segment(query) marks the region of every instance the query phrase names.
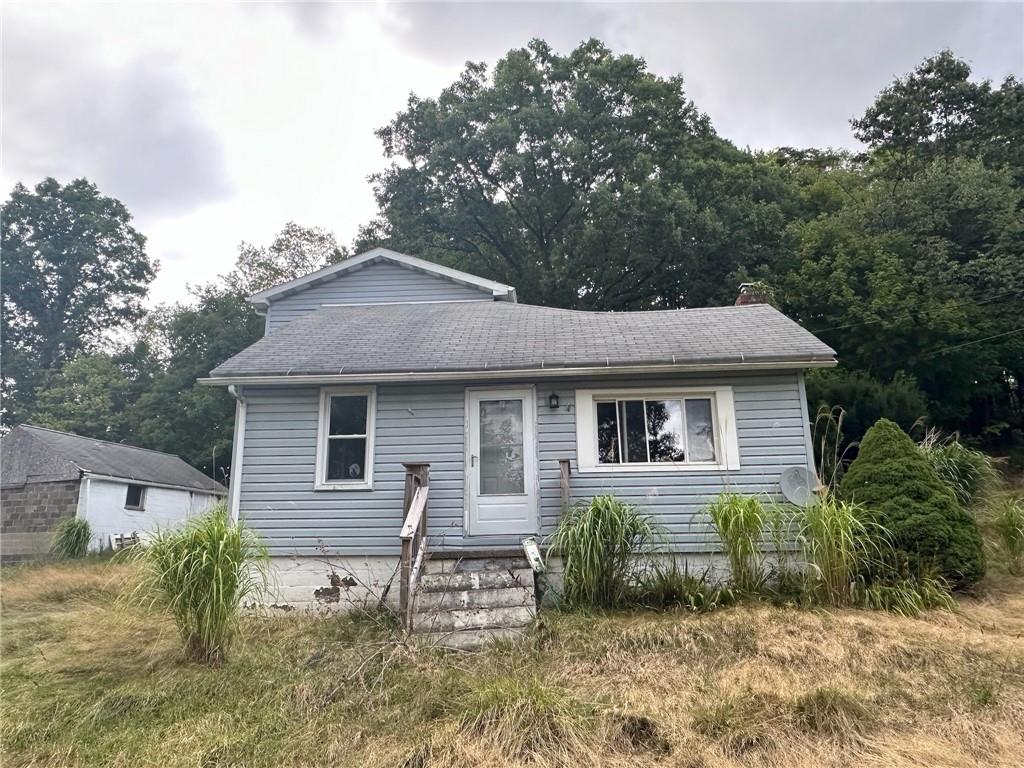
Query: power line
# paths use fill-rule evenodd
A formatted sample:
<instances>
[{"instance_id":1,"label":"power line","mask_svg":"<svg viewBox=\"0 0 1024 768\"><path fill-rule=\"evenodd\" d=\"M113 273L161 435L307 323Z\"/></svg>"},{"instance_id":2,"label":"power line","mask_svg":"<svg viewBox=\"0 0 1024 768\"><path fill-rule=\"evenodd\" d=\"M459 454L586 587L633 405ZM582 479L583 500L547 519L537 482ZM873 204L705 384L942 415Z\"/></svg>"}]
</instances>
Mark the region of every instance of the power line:
<instances>
[{"instance_id":1,"label":"power line","mask_svg":"<svg viewBox=\"0 0 1024 768\"><path fill-rule=\"evenodd\" d=\"M977 306L986 304L999 299L1017 295L1024 294L1024 289L1004 291L975 299L967 299L950 304L944 304L930 309L926 308L894 315L889 317L863 321L836 326L810 330L816 334L891 321L910 317L914 315L927 315L932 313L951 309L970 304Z\"/></svg>"},{"instance_id":2,"label":"power line","mask_svg":"<svg viewBox=\"0 0 1024 768\"><path fill-rule=\"evenodd\" d=\"M1018 333L1024 332L1024 327L1019 328L970 341L937 349L918 357L917 360L926 359L941 354L958 349L982 343L988 341Z\"/></svg>"}]
</instances>

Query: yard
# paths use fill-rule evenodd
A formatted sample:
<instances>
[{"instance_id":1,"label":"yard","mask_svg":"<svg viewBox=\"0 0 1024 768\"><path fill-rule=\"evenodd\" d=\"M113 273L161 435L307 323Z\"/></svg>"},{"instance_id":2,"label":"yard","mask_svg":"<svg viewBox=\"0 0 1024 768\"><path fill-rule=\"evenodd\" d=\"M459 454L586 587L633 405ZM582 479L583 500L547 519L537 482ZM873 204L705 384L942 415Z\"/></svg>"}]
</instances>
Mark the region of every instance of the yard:
<instances>
[{"instance_id":1,"label":"yard","mask_svg":"<svg viewBox=\"0 0 1024 768\"><path fill-rule=\"evenodd\" d=\"M546 613L533 641L474 654L447 655L402 644L378 616L246 619L242 640L225 666L210 668L183 661L174 625L114 603L129 566L89 562L5 570L3 582L2 757L4 765L217 766L337 765L344 766L546 765L787 766L1018 766L1024 755L1024 579L992 574L953 612L931 612L915 620L864 610L816 611L749 603L703 615L652 612L588 617Z\"/></svg>"}]
</instances>

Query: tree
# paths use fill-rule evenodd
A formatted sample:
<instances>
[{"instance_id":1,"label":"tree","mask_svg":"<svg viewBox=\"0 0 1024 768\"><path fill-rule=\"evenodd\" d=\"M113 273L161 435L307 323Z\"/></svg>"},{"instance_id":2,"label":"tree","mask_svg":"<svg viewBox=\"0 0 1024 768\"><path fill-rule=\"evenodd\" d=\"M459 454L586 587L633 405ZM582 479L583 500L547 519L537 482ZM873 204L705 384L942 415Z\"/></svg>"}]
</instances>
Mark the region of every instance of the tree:
<instances>
[{"instance_id":1,"label":"tree","mask_svg":"<svg viewBox=\"0 0 1024 768\"><path fill-rule=\"evenodd\" d=\"M649 73L642 58L615 55L594 39L562 57L537 39L526 48L509 52L490 73L484 64L468 64L461 77L435 99L410 98L408 108L378 132L391 167L373 177L380 215L361 231L358 248L384 244L517 286L523 300L556 306L607 309L667 308L729 302L734 298L738 273L778 260L785 222L777 199L786 192L776 168L736 149L714 133L709 121L685 95L681 77L661 78Z\"/></svg>"},{"instance_id":2,"label":"tree","mask_svg":"<svg viewBox=\"0 0 1024 768\"><path fill-rule=\"evenodd\" d=\"M257 246L244 242L239 245L239 252L233 271L221 277L230 291L240 296L247 296L296 277L316 271L347 256L347 250L339 247L333 234L318 227L304 227L289 221L277 235L269 247Z\"/></svg>"},{"instance_id":3,"label":"tree","mask_svg":"<svg viewBox=\"0 0 1024 768\"><path fill-rule=\"evenodd\" d=\"M153 314L149 333L152 346L160 351L163 367L132 409L132 418L141 444L154 449L176 453L201 470L223 481L230 468L235 400L221 387L199 386L195 380L208 376L212 369L262 337L265 323L248 302L247 295L321 268L344 255L331 234L316 228L305 228L289 222L269 247L258 247L242 242L234 269L209 284L192 288L193 302L162 308Z\"/></svg>"},{"instance_id":4,"label":"tree","mask_svg":"<svg viewBox=\"0 0 1024 768\"><path fill-rule=\"evenodd\" d=\"M908 436L893 422L883 419L867 431L857 458L850 466L841 483L841 492L844 497L865 507L892 535L896 548L904 554L910 569L919 575L935 570L957 588L972 585L985 574L985 562L981 536L974 519L959 506L951 489L940 479L929 461Z\"/></svg>"},{"instance_id":5,"label":"tree","mask_svg":"<svg viewBox=\"0 0 1024 768\"><path fill-rule=\"evenodd\" d=\"M873 149L879 159L895 160L888 165L889 175L904 176L936 157L980 158L991 168L1008 166L1015 174L1018 182L1024 181L1024 84L1010 75L998 89L989 81L975 82L970 80L971 66L946 50L927 59L906 77L898 79L881 93L861 118L852 121L856 137Z\"/></svg>"},{"instance_id":6,"label":"tree","mask_svg":"<svg viewBox=\"0 0 1024 768\"><path fill-rule=\"evenodd\" d=\"M82 178L63 186L49 177L30 190L18 183L0 212L0 246L3 256L2 316L3 325L4 401L3 422L8 425L19 420L34 401L35 391L46 372L55 370L78 353L94 351L111 329L134 323L145 313L141 302L156 271L145 252L145 238L131 226L131 216L121 201L101 195L95 185Z\"/></svg>"},{"instance_id":7,"label":"tree","mask_svg":"<svg viewBox=\"0 0 1024 768\"><path fill-rule=\"evenodd\" d=\"M81 354L67 363L56 373L50 376L40 390L28 420L34 424L90 437L118 442L130 442L130 428L128 418L128 410L136 394L135 387L115 358L105 354Z\"/></svg>"}]
</instances>

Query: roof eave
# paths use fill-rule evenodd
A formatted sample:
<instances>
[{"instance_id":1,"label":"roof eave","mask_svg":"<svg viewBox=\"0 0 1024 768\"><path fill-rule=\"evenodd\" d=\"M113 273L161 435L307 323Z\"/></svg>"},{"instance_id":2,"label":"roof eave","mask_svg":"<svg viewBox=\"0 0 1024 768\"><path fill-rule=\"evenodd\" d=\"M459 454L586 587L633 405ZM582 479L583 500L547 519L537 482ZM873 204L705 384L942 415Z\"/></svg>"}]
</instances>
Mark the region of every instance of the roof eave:
<instances>
[{"instance_id":1,"label":"roof eave","mask_svg":"<svg viewBox=\"0 0 1024 768\"><path fill-rule=\"evenodd\" d=\"M569 367L552 367L525 369L480 369L429 371L411 371L323 374L294 374L246 375L232 374L197 379L199 384L207 386L305 384L376 383L394 381L445 381L544 378L632 374L721 372L764 370L786 370L810 368L830 368L838 365L834 356L785 359L725 362Z\"/></svg>"}]
</instances>

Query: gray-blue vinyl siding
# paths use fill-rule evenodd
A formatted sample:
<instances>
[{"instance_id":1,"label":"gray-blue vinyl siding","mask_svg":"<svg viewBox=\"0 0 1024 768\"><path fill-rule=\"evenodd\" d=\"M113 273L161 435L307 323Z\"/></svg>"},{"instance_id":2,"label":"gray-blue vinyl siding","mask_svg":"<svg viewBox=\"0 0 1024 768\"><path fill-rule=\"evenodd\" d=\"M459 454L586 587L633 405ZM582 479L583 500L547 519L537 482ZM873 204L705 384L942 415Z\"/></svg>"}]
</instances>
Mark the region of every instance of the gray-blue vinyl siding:
<instances>
[{"instance_id":1,"label":"gray-blue vinyl siding","mask_svg":"<svg viewBox=\"0 0 1024 768\"><path fill-rule=\"evenodd\" d=\"M378 262L365 267L341 273L323 282L271 301L266 313L266 333L270 334L289 322L319 308L325 304L358 304L433 301L493 300L492 294L482 289L385 262Z\"/></svg>"},{"instance_id":2,"label":"gray-blue vinyl siding","mask_svg":"<svg viewBox=\"0 0 1024 768\"><path fill-rule=\"evenodd\" d=\"M781 470L792 465L809 466L809 429L800 376L796 371L771 374L661 378L642 376L627 380L545 381L536 383L538 458L542 536L552 532L560 516L559 459L568 458L572 461L571 491L574 500L612 492L651 511L666 528L679 552L715 549L703 510L708 501L725 488L748 494L776 493ZM430 462L429 532L433 548L517 546L519 537L464 537L465 390L471 383L417 384L379 384L377 394L373 490L314 491L319 387L244 388L247 407L240 499L240 516L266 540L273 555L337 555L396 554L399 549L404 477L402 462ZM734 471L628 472L609 474L579 474L576 464L575 389L613 386L733 386L741 469ZM550 409L547 397L553 392L560 396L559 409Z\"/></svg>"}]
</instances>

